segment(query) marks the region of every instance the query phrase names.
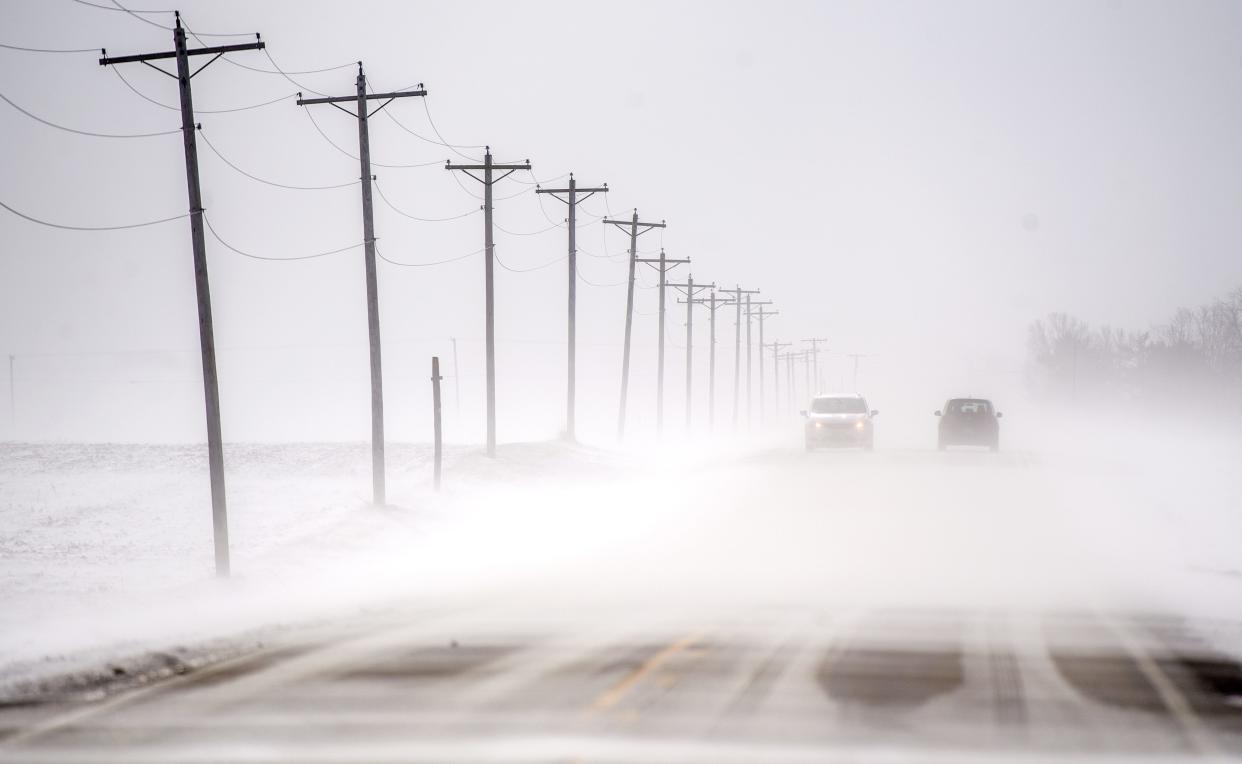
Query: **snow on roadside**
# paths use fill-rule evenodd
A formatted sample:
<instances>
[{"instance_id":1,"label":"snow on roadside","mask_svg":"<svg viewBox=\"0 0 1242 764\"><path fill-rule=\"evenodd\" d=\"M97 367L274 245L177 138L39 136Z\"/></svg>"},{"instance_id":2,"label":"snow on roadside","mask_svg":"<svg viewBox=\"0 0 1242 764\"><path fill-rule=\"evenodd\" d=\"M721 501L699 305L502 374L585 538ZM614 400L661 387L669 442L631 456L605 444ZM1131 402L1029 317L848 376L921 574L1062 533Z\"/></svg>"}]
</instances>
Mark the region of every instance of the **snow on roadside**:
<instances>
[{"instance_id":1,"label":"snow on roadside","mask_svg":"<svg viewBox=\"0 0 1242 764\"><path fill-rule=\"evenodd\" d=\"M462 512L554 477L559 485L594 479L613 471L616 457L596 450L556 443L520 444L503 447L496 461L472 448L446 449L444 492L431 491L431 451L427 445L388 445L388 507L370 505L370 452L367 444L227 445L226 462L233 577L227 582L213 579L212 529L204 447L186 445L0 444L0 680L0 690L37 677L80 670L122 655L231 637L247 630L352 612L422 588L452 589L455 582L420 580L414 573L434 568L434 561L411 559L427 551L419 545L449 520L460 524ZM473 563L463 558L459 570Z\"/></svg>"}]
</instances>

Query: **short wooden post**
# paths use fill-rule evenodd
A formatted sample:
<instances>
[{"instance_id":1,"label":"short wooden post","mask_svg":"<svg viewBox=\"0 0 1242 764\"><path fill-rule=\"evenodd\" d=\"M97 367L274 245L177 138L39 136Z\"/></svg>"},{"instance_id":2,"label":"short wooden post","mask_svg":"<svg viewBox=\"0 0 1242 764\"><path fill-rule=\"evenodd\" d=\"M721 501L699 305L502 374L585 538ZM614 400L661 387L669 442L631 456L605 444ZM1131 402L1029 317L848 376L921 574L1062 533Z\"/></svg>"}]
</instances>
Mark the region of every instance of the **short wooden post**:
<instances>
[{"instance_id":1,"label":"short wooden post","mask_svg":"<svg viewBox=\"0 0 1242 764\"><path fill-rule=\"evenodd\" d=\"M441 485L442 436L441 399L440 383L442 378L440 374L438 357L432 357L433 408L434 428L434 488L438 491Z\"/></svg>"}]
</instances>

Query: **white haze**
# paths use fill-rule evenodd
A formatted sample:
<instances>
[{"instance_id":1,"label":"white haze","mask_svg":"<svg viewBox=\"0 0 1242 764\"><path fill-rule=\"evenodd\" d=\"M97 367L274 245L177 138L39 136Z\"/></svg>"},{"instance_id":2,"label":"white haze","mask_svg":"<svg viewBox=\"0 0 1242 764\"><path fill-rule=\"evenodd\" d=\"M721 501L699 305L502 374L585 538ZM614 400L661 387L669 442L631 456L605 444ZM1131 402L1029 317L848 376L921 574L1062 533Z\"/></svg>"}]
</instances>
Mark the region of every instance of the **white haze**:
<instances>
[{"instance_id":1,"label":"white haze","mask_svg":"<svg viewBox=\"0 0 1242 764\"><path fill-rule=\"evenodd\" d=\"M244 260L208 238L237 580L213 582L192 270L186 221L113 234L52 231L0 214L0 357L13 356L12 416L0 417L0 654L22 670L85 648L175 642L408 600L423 606L497 594L541 613L725 608L738 601L800 606L1101 607L1237 618L1241 490L1239 422L1096 399L1043 400L1028 394L1026 326L1051 311L1142 330L1240 285L1242 7L1232 3L633 3L296 3L186 2L181 11L196 31L260 30L281 67L306 70L363 58L377 91L426 82L437 126L450 141L492 145L499 160L532 159L539 180L567 173L614 190L585 204L579 243L593 254L620 253L626 242L590 217L633 209L670 227L642 238L642 250L692 258L695 280L760 288L776 304L767 339L828 338L819 387L862 391L879 414L876 453L801 453L803 386L761 425L758 406L733 435L733 313L719 313L716 432L706 430L707 312L696 312L693 423L685 432L682 305L669 306L665 438L655 439L655 293L645 272L637 295L628 441L615 444L625 289L579 286L579 447L554 442L564 426L565 267L497 275L500 461L482 458L482 262L478 257L426 270L379 266L392 507L370 507L368 379L361 256L354 252L295 264ZM181 214L186 204L178 138L110 142L54 132L0 104L0 200L38 217L74 225L111 225ZM294 193L254 184L200 145L205 204L221 235L239 248L288 258L360 241L357 189ZM177 115L141 100L91 55L43 57L0 49L0 92L48 120L109 133L174 129ZM199 115L205 134L232 161L260 176L298 185L350 181L359 168L326 144L291 100L250 112ZM126 16L70 3L0 3L0 42L136 53L168 48L170 35ZM381 251L409 263L453 257L482 247L481 216L437 224L412 224L376 202ZM1004 413L1002 453L936 453L934 410L954 395L990 396ZM391 199L426 217L454 215L478 205L439 167L375 170ZM218 63L194 80L196 102L203 110L262 102L297 89L281 79ZM430 356L445 364L446 495L429 491ZM378 161L432 162L450 155L376 117L372 148ZM563 254L564 229L528 236L498 235L498 254L514 267L538 266ZM523 233L549 226L533 194L498 202L497 222ZM581 256L582 276L604 284L624 279L623 259ZM123 73L153 99L175 101L168 78L133 66ZM324 108L314 115L334 141L352 148L355 128L343 114ZM297 78L334 95L352 91L349 69ZM415 130L431 130L420 104L396 102L391 111ZM453 379L451 337L459 338L460 379ZM527 188L506 180L500 196Z\"/></svg>"}]
</instances>

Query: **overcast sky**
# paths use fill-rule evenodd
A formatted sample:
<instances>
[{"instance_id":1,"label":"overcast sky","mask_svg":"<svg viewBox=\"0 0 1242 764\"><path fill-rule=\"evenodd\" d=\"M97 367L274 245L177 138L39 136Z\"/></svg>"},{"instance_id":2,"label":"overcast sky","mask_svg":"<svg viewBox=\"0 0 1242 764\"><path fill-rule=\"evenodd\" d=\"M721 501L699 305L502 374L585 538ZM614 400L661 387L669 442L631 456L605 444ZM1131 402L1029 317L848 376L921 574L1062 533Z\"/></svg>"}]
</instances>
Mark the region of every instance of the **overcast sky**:
<instances>
[{"instance_id":1,"label":"overcast sky","mask_svg":"<svg viewBox=\"0 0 1242 764\"><path fill-rule=\"evenodd\" d=\"M644 236L640 248L694 261L675 276L760 289L776 310L767 338L829 337L825 385L852 387L850 362L838 353L868 353L860 385L880 408L923 412L952 394L1017 393L1028 322L1056 309L1096 322L1142 329L1242 285L1242 5L1230 2L681 3L184 2L180 8L195 33L261 32L269 51L231 54L235 64L302 72L363 60L376 91L426 83L429 111L444 138L464 146L491 145L498 160L531 159L535 172L514 179L608 183L612 192L582 205L580 274L601 285L624 281L624 238L595 221L607 211L669 222L667 230ZM200 440L202 417L188 221L117 232L58 232L0 212L0 354L15 354L17 425L2 417L10 437ZM309 261L274 263L242 258L208 237L227 440L367 438L365 311L360 249ZM78 226L122 225L185 214L184 164L179 134L123 140L80 136L47 128L0 102L0 201L38 218ZM478 255L433 268L379 267L390 430L401 439L426 439L428 358L451 358L450 336L459 338L463 413L449 426L461 440L480 438L483 261ZM287 185L334 185L358 179L358 164L325 141L283 77L217 62L192 81L203 134L227 160L255 176ZM43 119L77 129L112 134L176 131L180 116L137 95L175 107L176 82L139 64L104 69L94 53L42 54L0 49L0 93ZM551 436L562 424L565 264L497 276L501 439ZM271 257L294 257L357 244L362 239L357 186L311 191L277 189L242 176L200 142L204 206L217 234L235 248ZM0 1L0 44L57 49L106 48L112 56L171 49L171 33L121 13L63 0ZM378 163L431 165L373 168L387 200L416 217L447 217L478 209L478 185L441 168L451 150L420 140L381 114L372 120L372 156ZM625 289L580 285L583 417L606 435L615 416ZM563 208L508 180L497 188L499 225L527 237L497 231L497 255L512 268L531 268L564 255ZM482 247L482 215L434 223L412 222L376 199L380 251L393 260L420 264L465 255ZM649 423L654 385L655 289L639 289L633 383L637 427ZM684 381L684 313L670 306L669 410L680 412ZM357 123L329 106L309 113L340 148L357 151ZM355 66L293 78L331 96L353 93ZM387 108L404 127L434 138L423 103L411 97ZM731 397L732 317L720 312L720 400ZM695 314L699 379L706 374L707 311ZM275 100L260 109L213 113ZM144 17L169 26L171 14Z\"/></svg>"}]
</instances>

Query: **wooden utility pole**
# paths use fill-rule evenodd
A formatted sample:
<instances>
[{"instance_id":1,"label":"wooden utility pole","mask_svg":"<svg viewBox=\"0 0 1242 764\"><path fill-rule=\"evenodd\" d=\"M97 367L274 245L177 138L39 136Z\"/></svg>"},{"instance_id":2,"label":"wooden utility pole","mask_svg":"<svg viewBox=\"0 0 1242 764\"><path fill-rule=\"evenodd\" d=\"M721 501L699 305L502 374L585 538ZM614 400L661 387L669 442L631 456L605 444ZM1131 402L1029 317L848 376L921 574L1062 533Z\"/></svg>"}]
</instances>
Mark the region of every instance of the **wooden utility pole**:
<instances>
[{"instance_id":1,"label":"wooden utility pole","mask_svg":"<svg viewBox=\"0 0 1242 764\"><path fill-rule=\"evenodd\" d=\"M718 308L733 304L733 300L723 300L718 298L713 283L710 298L697 298L692 301L695 303L705 305L709 307L709 323L710 329L709 354L708 418L709 422L709 431L714 430L715 396L716 341L716 313Z\"/></svg>"},{"instance_id":2,"label":"wooden utility pole","mask_svg":"<svg viewBox=\"0 0 1242 764\"><path fill-rule=\"evenodd\" d=\"M384 424L381 351L372 195L372 177L369 143L369 118L397 98L426 96L426 92L419 83L419 90L368 94L362 62L358 62L355 94L347 96L313 98L305 99L300 94L296 104L302 106L329 104L356 119L358 130L364 245L364 259L370 365L373 495L373 504L383 505L386 501ZM369 112L368 101L383 100L382 104ZM343 107L343 102L354 104L355 112Z\"/></svg>"},{"instance_id":3,"label":"wooden utility pole","mask_svg":"<svg viewBox=\"0 0 1242 764\"><path fill-rule=\"evenodd\" d=\"M567 205L568 209L568 338L566 439L572 442L576 439L575 428L576 393L576 286L577 282L576 247L576 205L597 193L608 193L607 184L596 188L578 188L571 172L567 188L551 189L536 188L536 194L548 194ZM587 194L579 199L579 193ZM559 194L566 194L564 198Z\"/></svg>"},{"instance_id":4,"label":"wooden utility pole","mask_svg":"<svg viewBox=\"0 0 1242 764\"><path fill-rule=\"evenodd\" d=\"M105 66L127 63L143 63L178 80L195 281L199 323L200 353L202 362L208 448L208 460L213 516L214 557L217 576L228 576L230 571L230 555L217 371L212 313L203 224L203 214L197 153L191 79L225 53L264 49L265 45L256 33L256 42L189 49L179 16L176 12L173 33L174 51L114 57L108 57L105 50L98 64ZM172 74L149 62L175 58L177 74ZM190 71L189 58L202 55L215 56L194 72Z\"/></svg>"},{"instance_id":5,"label":"wooden utility pole","mask_svg":"<svg viewBox=\"0 0 1242 764\"><path fill-rule=\"evenodd\" d=\"M852 354L847 354L853 361L853 386L854 392L858 392L858 379L859 363L860 359L871 357L871 354L861 354L856 353Z\"/></svg>"},{"instance_id":6,"label":"wooden utility pole","mask_svg":"<svg viewBox=\"0 0 1242 764\"><path fill-rule=\"evenodd\" d=\"M780 311L765 311L763 304L771 304L771 300L762 304L754 316L759 319L759 422L760 426L764 424L764 400L765 396L764 383L764 319L770 316L780 316Z\"/></svg>"},{"instance_id":7,"label":"wooden utility pole","mask_svg":"<svg viewBox=\"0 0 1242 764\"><path fill-rule=\"evenodd\" d=\"M759 321L758 368L759 392L759 419L761 426L763 422L763 412L765 392L763 351L764 339L764 318L768 316L777 315L776 311L765 311L764 306L772 304L772 301L748 301L748 349L747 353L748 363L748 425L750 416L749 409L750 378L749 369L751 353L749 345L750 335L750 321L751 317L757 317ZM754 310L757 306L758 310Z\"/></svg>"},{"instance_id":8,"label":"wooden utility pole","mask_svg":"<svg viewBox=\"0 0 1242 764\"><path fill-rule=\"evenodd\" d=\"M794 352L790 351L781 355L781 359L786 363L786 381L789 400L791 404L791 413L795 413L798 411L796 382L794 370Z\"/></svg>"},{"instance_id":9,"label":"wooden utility pole","mask_svg":"<svg viewBox=\"0 0 1242 764\"><path fill-rule=\"evenodd\" d=\"M772 349L773 379L774 417L780 419L780 376L779 372L780 348L789 346L793 343L782 343L774 340L766 345Z\"/></svg>"},{"instance_id":10,"label":"wooden utility pole","mask_svg":"<svg viewBox=\"0 0 1242 764\"><path fill-rule=\"evenodd\" d=\"M692 383L693 329L693 306L699 301L694 298L699 291L715 288L715 284L701 285L696 285L691 274L685 284L673 284L667 285L682 291L686 296L686 300L678 300L686 305L686 380L685 403L685 416L687 431L690 430L692 418Z\"/></svg>"},{"instance_id":11,"label":"wooden utility pole","mask_svg":"<svg viewBox=\"0 0 1242 764\"><path fill-rule=\"evenodd\" d=\"M623 349L622 374L618 420L618 439L622 439L625 430L632 329L632 320L634 304L634 293L637 252L636 245L637 237L653 229L666 227L666 222L654 223L640 222L635 208L630 221L620 220L604 219L603 223L614 225L620 228L628 228L630 237L627 300Z\"/></svg>"},{"instance_id":12,"label":"wooden utility pole","mask_svg":"<svg viewBox=\"0 0 1242 764\"><path fill-rule=\"evenodd\" d=\"M661 248L659 258L637 258L635 262L647 264L657 269L659 273L658 294L658 352L657 375L657 435L662 434L664 394L665 342L665 328L667 272L680 264L689 264L689 259L668 259L665 250Z\"/></svg>"},{"instance_id":13,"label":"wooden utility pole","mask_svg":"<svg viewBox=\"0 0 1242 764\"><path fill-rule=\"evenodd\" d=\"M801 341L811 345L812 370L812 379L815 385L817 392L822 384L818 373L818 355L820 351L819 344L829 341L824 338L808 338Z\"/></svg>"},{"instance_id":14,"label":"wooden utility pole","mask_svg":"<svg viewBox=\"0 0 1242 764\"><path fill-rule=\"evenodd\" d=\"M734 390L732 419L735 431L738 423L738 414L740 399L741 340L743 307L747 300L749 295L758 294L760 290L743 290L738 286L733 289L720 289L719 291L733 296L729 302L735 306L735 361Z\"/></svg>"},{"instance_id":15,"label":"wooden utility pole","mask_svg":"<svg viewBox=\"0 0 1242 764\"><path fill-rule=\"evenodd\" d=\"M441 483L442 447L441 387L442 376L440 374L439 357L432 357L432 364L433 412L434 450L434 466L433 479L435 491L439 491Z\"/></svg>"},{"instance_id":16,"label":"wooden utility pole","mask_svg":"<svg viewBox=\"0 0 1242 764\"><path fill-rule=\"evenodd\" d=\"M493 185L517 171L532 169L529 160L519 164L495 164L488 145L483 164L461 164L445 163L448 171L462 171L484 185L485 266L486 418L486 448L488 457L494 457L496 448L494 300L494 258L493 221ZM504 172L498 177L493 176L496 170ZM482 171L483 176L474 175L478 171Z\"/></svg>"}]
</instances>

